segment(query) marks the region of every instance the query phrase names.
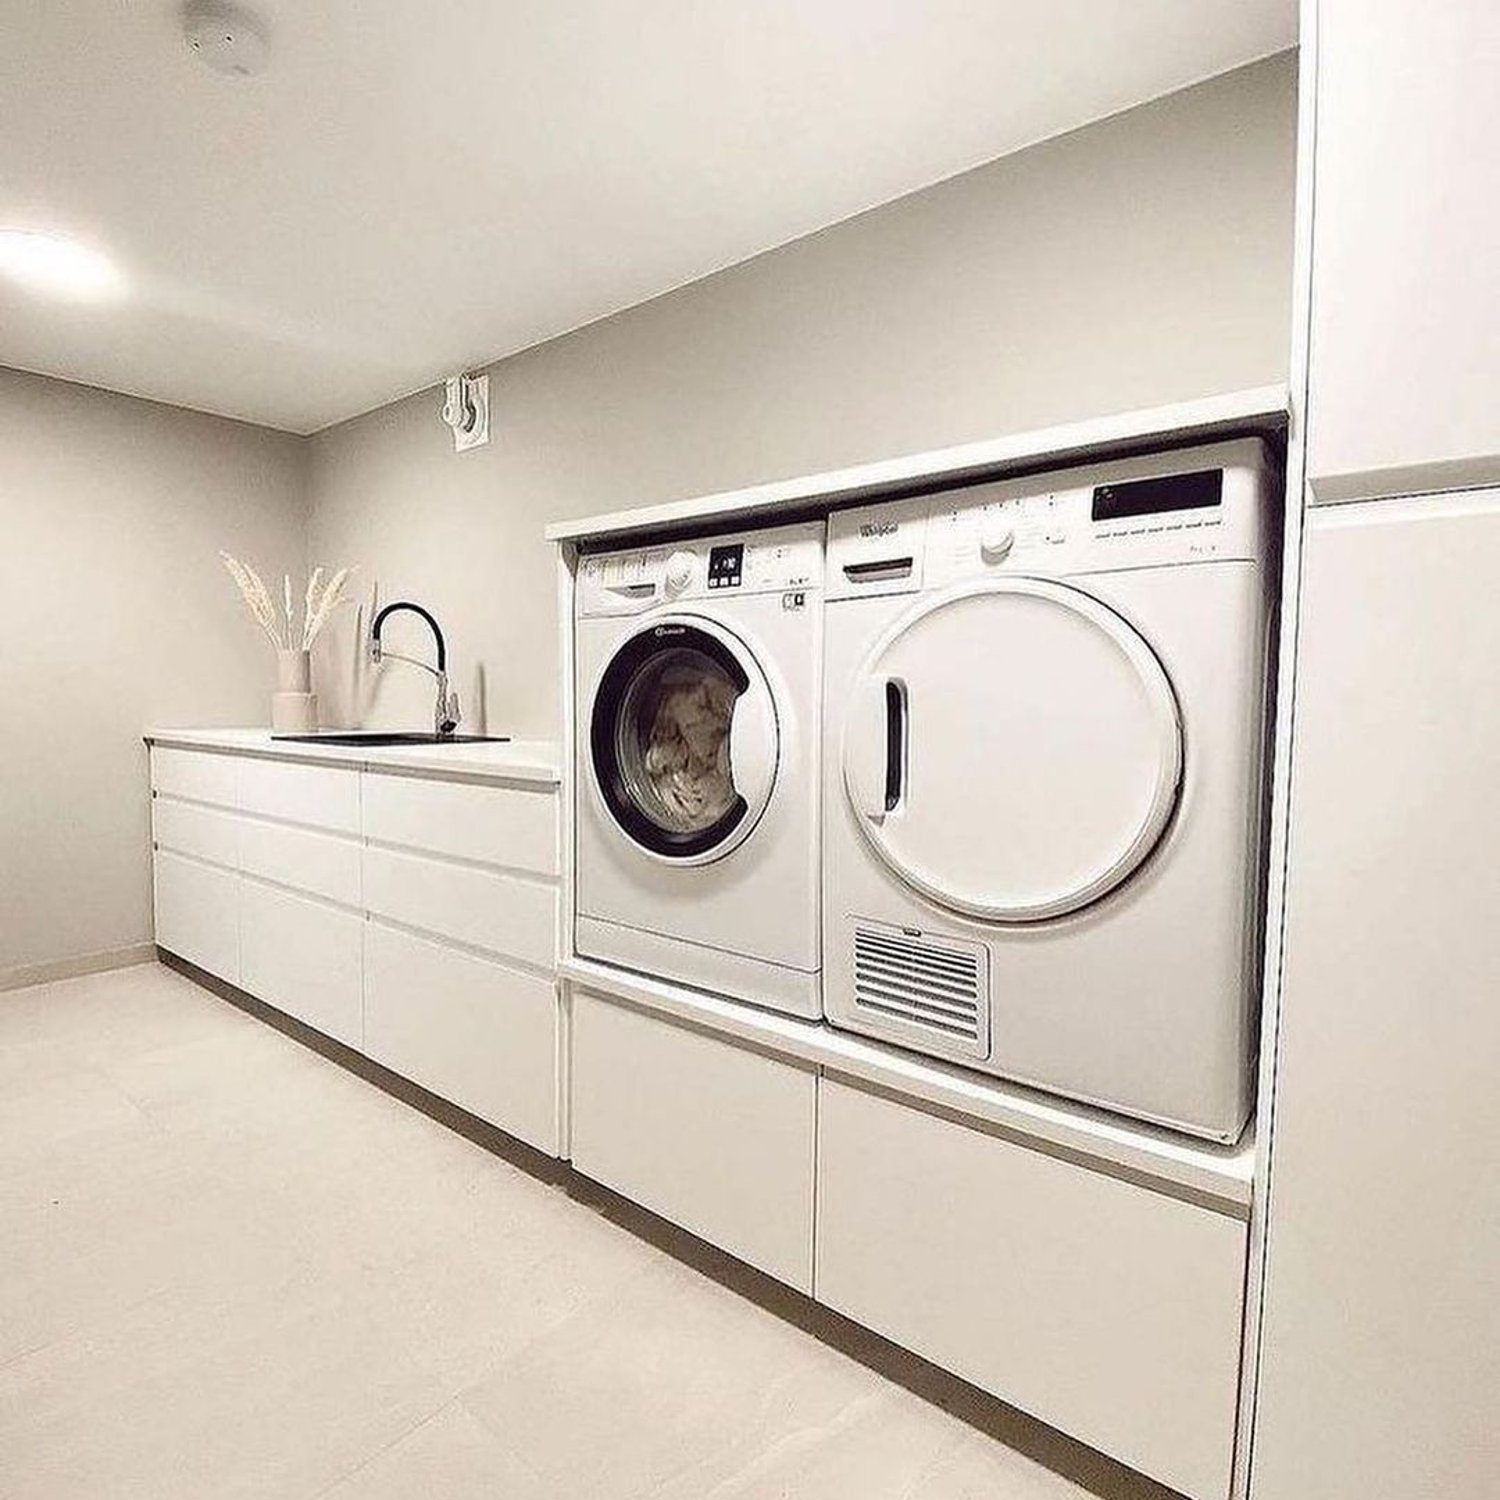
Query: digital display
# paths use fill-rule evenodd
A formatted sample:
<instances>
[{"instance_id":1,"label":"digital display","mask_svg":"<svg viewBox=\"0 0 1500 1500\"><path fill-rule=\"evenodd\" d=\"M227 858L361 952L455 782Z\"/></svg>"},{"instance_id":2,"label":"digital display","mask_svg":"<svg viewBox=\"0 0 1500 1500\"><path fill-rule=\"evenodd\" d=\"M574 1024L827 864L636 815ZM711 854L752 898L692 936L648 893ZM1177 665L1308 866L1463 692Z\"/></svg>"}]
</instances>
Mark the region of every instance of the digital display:
<instances>
[{"instance_id":1,"label":"digital display","mask_svg":"<svg viewBox=\"0 0 1500 1500\"><path fill-rule=\"evenodd\" d=\"M709 556L708 585L711 589L737 587L741 584L743 563L744 545L738 543L711 547Z\"/></svg>"},{"instance_id":2,"label":"digital display","mask_svg":"<svg viewBox=\"0 0 1500 1500\"><path fill-rule=\"evenodd\" d=\"M1097 522L1115 521L1157 514L1213 507L1222 503L1223 470L1209 470L1098 486L1093 490L1092 519Z\"/></svg>"}]
</instances>

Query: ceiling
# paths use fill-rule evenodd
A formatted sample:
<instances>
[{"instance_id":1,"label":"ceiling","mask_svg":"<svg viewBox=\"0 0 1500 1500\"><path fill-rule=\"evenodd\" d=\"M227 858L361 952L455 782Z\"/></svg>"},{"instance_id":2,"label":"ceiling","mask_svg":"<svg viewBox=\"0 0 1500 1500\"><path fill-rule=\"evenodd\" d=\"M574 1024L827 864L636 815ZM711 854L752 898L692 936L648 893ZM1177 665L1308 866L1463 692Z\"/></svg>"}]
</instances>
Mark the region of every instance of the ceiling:
<instances>
[{"instance_id":1,"label":"ceiling","mask_svg":"<svg viewBox=\"0 0 1500 1500\"><path fill-rule=\"evenodd\" d=\"M0 229L60 233L115 261L119 287L88 297L49 297L0 275L0 363L307 433L600 317L1012 150L1292 45L1297 0L481 0L477 5L417 0L255 0L271 38L267 71L247 80L214 74L188 52L172 0L7 0L0 15Z\"/></svg>"}]
</instances>

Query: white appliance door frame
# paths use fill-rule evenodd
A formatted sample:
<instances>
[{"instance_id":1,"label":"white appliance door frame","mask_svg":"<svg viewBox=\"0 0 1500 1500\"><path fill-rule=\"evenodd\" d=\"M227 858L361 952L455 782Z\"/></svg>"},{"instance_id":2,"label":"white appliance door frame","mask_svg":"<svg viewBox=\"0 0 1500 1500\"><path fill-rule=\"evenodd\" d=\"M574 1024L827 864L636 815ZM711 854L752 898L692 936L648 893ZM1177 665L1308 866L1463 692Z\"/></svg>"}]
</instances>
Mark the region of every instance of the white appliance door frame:
<instances>
[{"instance_id":1,"label":"white appliance door frame","mask_svg":"<svg viewBox=\"0 0 1500 1500\"><path fill-rule=\"evenodd\" d=\"M1177 806L1184 770L1183 730L1177 697L1161 662L1132 624L1095 596L1063 581L1018 575L961 584L924 598L892 623L871 648L856 675L846 715L842 748L843 784L855 820L871 849L900 881L944 910L996 924L1028 924L1066 916L1098 901L1127 881L1158 845ZM921 786L995 786L1006 765L1001 735L955 735L945 744L943 732L923 725L935 714L962 721L964 705L923 699L921 650L902 650L923 633L942 639L958 611L978 601L993 615L997 602L1023 606L1032 635L1049 633L1057 620L1056 660L1026 658L1008 665L1048 677L1067 668L1061 652L1073 652L1093 675L1092 687L1109 690L1121 716L1111 731L1132 736L1129 766L1118 745L1100 744L1093 755L1071 743L1054 792L1061 807L1074 806L1078 828L1056 827L1056 847L1097 836L1103 846L1098 856L1077 855L1085 874L1055 875L1028 889L982 888L978 879L946 876L933 846L956 837L951 806L941 828L924 826ZM1081 806L1079 773L1100 799L1117 792L1132 805L1119 817L1103 805ZM965 645L976 671L994 654L993 621ZM1033 785L1050 771L1033 756L1022 769ZM992 831L998 841L1010 832L1003 824ZM1106 681L1117 670L1125 675L1118 686ZM1054 739L1077 726L1062 724ZM1082 827L1091 817L1101 828ZM1045 742L1044 723L1035 738Z\"/></svg>"},{"instance_id":2,"label":"white appliance door frame","mask_svg":"<svg viewBox=\"0 0 1500 1500\"><path fill-rule=\"evenodd\" d=\"M586 707L589 780L592 791L610 827L640 856L674 867L705 865L723 858L744 843L757 827L774 793L781 759L780 715L771 679L748 644L721 623L704 615L678 612L641 619L613 648L590 689ZM674 832L656 821L631 793L620 770L617 739L619 715L629 686L657 656L681 649L702 654L718 665L737 688L729 729L728 759L736 801L727 814L705 830L688 833Z\"/></svg>"}]
</instances>

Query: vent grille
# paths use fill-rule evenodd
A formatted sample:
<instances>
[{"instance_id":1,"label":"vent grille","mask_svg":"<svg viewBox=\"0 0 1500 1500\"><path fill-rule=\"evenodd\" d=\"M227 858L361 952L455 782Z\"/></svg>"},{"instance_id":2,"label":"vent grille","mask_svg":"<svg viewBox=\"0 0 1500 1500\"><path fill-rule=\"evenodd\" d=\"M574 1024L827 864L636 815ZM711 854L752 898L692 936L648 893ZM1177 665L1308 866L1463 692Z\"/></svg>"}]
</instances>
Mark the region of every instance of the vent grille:
<instances>
[{"instance_id":1,"label":"vent grille","mask_svg":"<svg viewBox=\"0 0 1500 1500\"><path fill-rule=\"evenodd\" d=\"M898 1021L968 1051L987 1049L987 998L982 950L942 945L899 931L859 926L854 931L854 995L856 1008L876 1016Z\"/></svg>"}]
</instances>

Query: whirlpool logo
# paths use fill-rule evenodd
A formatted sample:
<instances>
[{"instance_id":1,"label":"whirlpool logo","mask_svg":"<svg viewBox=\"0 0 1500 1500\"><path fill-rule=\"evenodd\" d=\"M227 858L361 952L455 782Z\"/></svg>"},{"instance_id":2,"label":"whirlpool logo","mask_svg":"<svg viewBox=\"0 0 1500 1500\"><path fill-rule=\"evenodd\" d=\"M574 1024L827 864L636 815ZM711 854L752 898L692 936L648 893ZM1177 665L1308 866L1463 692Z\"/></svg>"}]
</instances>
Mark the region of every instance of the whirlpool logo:
<instances>
[{"instance_id":1,"label":"whirlpool logo","mask_svg":"<svg viewBox=\"0 0 1500 1500\"><path fill-rule=\"evenodd\" d=\"M657 638L680 636L686 633L685 627L673 625L660 625L654 628L653 634Z\"/></svg>"},{"instance_id":2,"label":"whirlpool logo","mask_svg":"<svg viewBox=\"0 0 1500 1500\"><path fill-rule=\"evenodd\" d=\"M885 520L865 523L859 527L859 535L863 538L874 538L896 534L899 524L893 520Z\"/></svg>"}]
</instances>

